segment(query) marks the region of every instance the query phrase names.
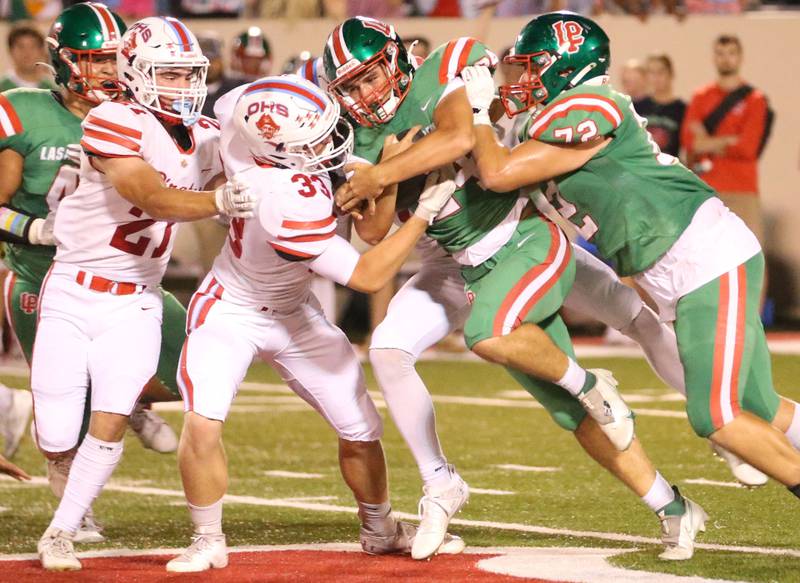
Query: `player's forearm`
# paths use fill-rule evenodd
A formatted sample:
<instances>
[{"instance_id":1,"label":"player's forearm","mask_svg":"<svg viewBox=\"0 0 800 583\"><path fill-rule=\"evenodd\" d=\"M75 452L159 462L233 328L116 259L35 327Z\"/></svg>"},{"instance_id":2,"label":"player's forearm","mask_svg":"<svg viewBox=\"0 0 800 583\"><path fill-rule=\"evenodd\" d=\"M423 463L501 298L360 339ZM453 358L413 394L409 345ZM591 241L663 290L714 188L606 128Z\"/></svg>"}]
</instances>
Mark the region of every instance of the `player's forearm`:
<instances>
[{"instance_id":1,"label":"player's forearm","mask_svg":"<svg viewBox=\"0 0 800 583\"><path fill-rule=\"evenodd\" d=\"M472 149L474 145L474 136L470 126L465 128L437 129L417 142L409 149L385 162L381 162L377 167L382 186L386 186L398 183L418 175L427 173L466 156Z\"/></svg>"},{"instance_id":2,"label":"player's forearm","mask_svg":"<svg viewBox=\"0 0 800 583\"><path fill-rule=\"evenodd\" d=\"M347 285L352 289L368 293L375 293L384 287L398 272L413 249L416 243L428 227L428 222L416 216L412 216L404 225L393 234L362 255Z\"/></svg>"},{"instance_id":3,"label":"player's forearm","mask_svg":"<svg viewBox=\"0 0 800 583\"><path fill-rule=\"evenodd\" d=\"M480 182L485 188L498 192L504 192L503 188L509 179L506 172L511 156L510 150L499 142L493 128L487 125L476 125L474 129L476 139L472 154L477 165ZM506 190L511 190L517 186L511 186Z\"/></svg>"},{"instance_id":4,"label":"player's forearm","mask_svg":"<svg viewBox=\"0 0 800 583\"><path fill-rule=\"evenodd\" d=\"M183 190L166 187L162 187L156 192L139 199L143 202L137 206L147 214L154 219L176 222L184 222L213 217L219 213L215 200L215 193L211 191L199 191Z\"/></svg>"},{"instance_id":5,"label":"player's forearm","mask_svg":"<svg viewBox=\"0 0 800 583\"><path fill-rule=\"evenodd\" d=\"M0 204L7 204L20 187L22 183L24 164L24 159L20 154L13 150L9 149L0 150Z\"/></svg>"}]
</instances>

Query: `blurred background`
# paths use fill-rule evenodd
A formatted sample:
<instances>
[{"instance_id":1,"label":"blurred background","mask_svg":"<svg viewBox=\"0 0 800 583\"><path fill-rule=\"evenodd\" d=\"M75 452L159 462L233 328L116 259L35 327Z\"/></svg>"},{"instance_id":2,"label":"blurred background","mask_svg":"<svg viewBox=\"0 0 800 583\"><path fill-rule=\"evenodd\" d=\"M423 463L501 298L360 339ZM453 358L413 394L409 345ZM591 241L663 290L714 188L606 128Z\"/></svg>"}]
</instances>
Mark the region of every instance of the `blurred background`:
<instances>
[{"instance_id":1,"label":"blurred background","mask_svg":"<svg viewBox=\"0 0 800 583\"><path fill-rule=\"evenodd\" d=\"M210 61L208 113L215 98L236 85L264 75L295 71L308 60L320 55L327 35L340 20L353 15L373 16L390 22L409 46L415 40L414 52L422 56L453 37L472 36L482 40L501 57L514 42L517 33L531 17L545 11L567 9L596 17L612 40L612 85L633 97L638 112L648 118L652 134L663 150L678 155L720 191L726 188L745 205L758 227L769 265L769 290L764 315L766 325L780 329L800 329L800 112L797 96L800 85L800 0L769 1L747 0L398 0L117 0L104 2L129 22L156 14L178 16L197 34ZM703 99L725 66L740 67L741 79L763 95L771 124L764 119L763 110L749 126L758 138L770 134L761 153L747 162L758 176L740 187L715 185L715 173L727 173L725 163L711 164L717 157L697 155L697 122L684 117L688 106ZM57 0L0 0L0 72L5 72L0 91L19 84L47 85L47 71L33 64L46 59L41 36L61 9L72 2ZM226 234L222 226L183 227L166 285L187 297L208 267ZM340 291L337 298L330 289L317 294L328 294L330 307L353 337L362 337L381 317L392 288L371 306ZM513 78L516 72L502 67L497 76L498 84ZM404 272L406 277L415 269L413 260Z\"/></svg>"}]
</instances>

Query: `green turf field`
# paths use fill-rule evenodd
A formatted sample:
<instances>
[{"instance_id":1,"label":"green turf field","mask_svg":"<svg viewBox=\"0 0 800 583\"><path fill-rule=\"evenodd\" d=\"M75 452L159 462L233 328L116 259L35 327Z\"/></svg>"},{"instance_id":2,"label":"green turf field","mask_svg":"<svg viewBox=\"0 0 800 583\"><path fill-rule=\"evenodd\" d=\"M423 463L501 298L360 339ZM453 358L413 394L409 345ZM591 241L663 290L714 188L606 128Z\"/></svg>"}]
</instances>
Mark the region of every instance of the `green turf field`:
<instances>
[{"instance_id":1,"label":"green turf field","mask_svg":"<svg viewBox=\"0 0 800 583\"><path fill-rule=\"evenodd\" d=\"M649 510L581 452L571 435L557 428L501 369L474 362L422 362L419 368L436 399L439 432L446 454L473 488L509 491L508 495L474 494L459 519L496 522L492 528L457 525L451 529L473 546L561 546L636 547L642 550L612 559L616 564L635 569L743 580L792 582L800 580L800 558L717 550L698 550L692 561L668 565L657 559L658 546L507 530L502 524L511 523L568 530L659 537L659 523ZM279 378L263 365L253 366L226 425L225 438L231 473L230 494L248 497L226 506L224 523L229 545L357 541L357 520L354 514L324 510L324 505L351 506L352 500L338 473L335 436L318 415L279 385ZM711 456L707 443L693 436L686 419L642 414L646 410L681 411L682 406L639 359L585 359L583 365L613 369L634 409L639 411L637 433L663 475L705 508L712 518L700 542L800 550L800 532L796 527L800 502L779 485L770 484L758 490L683 483L687 480L733 481L725 465ZM99 520L106 525L107 546L135 548L184 547L192 530L180 494L181 486L174 455L159 455L142 449L134 438L128 438L124 459L111 481L117 491L106 491L94 505ZM56 504L46 485L24 486L0 480L0 537L0 553L33 552ZM415 513L422 486L415 465L383 407L386 426L384 445L388 458L393 506L397 511ZM779 355L774 359L776 384L785 395L800 399L800 358ZM44 475L43 461L28 437L15 461L36 475ZM267 470L323 474L318 480L265 476ZM503 463L556 469L552 471L530 472L496 468ZM26 378L3 377L10 386L25 386ZM180 412L162 413L177 428L180 423ZM370 390L378 389L369 374ZM275 506L263 501L283 500Z\"/></svg>"}]
</instances>

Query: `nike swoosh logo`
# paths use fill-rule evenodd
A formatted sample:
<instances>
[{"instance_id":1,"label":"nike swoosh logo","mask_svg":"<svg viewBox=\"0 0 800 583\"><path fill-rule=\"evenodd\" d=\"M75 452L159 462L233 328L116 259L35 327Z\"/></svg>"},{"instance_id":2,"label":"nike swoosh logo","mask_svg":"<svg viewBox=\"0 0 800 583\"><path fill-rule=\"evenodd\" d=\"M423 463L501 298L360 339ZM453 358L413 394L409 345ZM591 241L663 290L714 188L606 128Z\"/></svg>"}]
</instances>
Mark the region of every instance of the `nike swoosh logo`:
<instances>
[{"instance_id":1,"label":"nike swoosh logo","mask_svg":"<svg viewBox=\"0 0 800 583\"><path fill-rule=\"evenodd\" d=\"M524 245L527 240L534 236L534 234L530 234L521 240L516 246L519 248L523 245Z\"/></svg>"},{"instance_id":2,"label":"nike swoosh logo","mask_svg":"<svg viewBox=\"0 0 800 583\"><path fill-rule=\"evenodd\" d=\"M146 306L144 306L140 308L142 309L140 310L144 311L154 309L154 306L144 307Z\"/></svg>"},{"instance_id":3,"label":"nike swoosh logo","mask_svg":"<svg viewBox=\"0 0 800 583\"><path fill-rule=\"evenodd\" d=\"M429 106L430 105L433 98L434 97L430 97L425 104L421 107L422 111L426 111Z\"/></svg>"}]
</instances>

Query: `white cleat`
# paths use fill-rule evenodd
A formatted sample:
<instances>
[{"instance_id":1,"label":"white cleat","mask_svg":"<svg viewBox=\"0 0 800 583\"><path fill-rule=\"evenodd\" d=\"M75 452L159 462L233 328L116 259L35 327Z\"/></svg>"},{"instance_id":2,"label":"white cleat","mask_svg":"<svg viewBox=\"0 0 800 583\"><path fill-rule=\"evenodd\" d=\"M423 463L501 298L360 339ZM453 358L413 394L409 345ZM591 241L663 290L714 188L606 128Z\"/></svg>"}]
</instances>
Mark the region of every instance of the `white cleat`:
<instances>
[{"instance_id":1,"label":"white cleat","mask_svg":"<svg viewBox=\"0 0 800 583\"><path fill-rule=\"evenodd\" d=\"M165 420L151 410L146 408L138 402L129 418L129 425L136 434L144 447L155 451L159 453L171 453L177 450L178 444L178 439L175 433Z\"/></svg>"},{"instance_id":2,"label":"white cleat","mask_svg":"<svg viewBox=\"0 0 800 583\"><path fill-rule=\"evenodd\" d=\"M102 532L103 528L96 520L90 507L85 515L79 527L72 540L77 544L90 544L104 542L106 539Z\"/></svg>"},{"instance_id":3,"label":"white cleat","mask_svg":"<svg viewBox=\"0 0 800 583\"><path fill-rule=\"evenodd\" d=\"M65 571L80 570L82 567L80 562L76 557L72 541L72 535L64 531L50 527L48 528L40 539L37 546L38 555L43 568L50 571Z\"/></svg>"},{"instance_id":4,"label":"white cleat","mask_svg":"<svg viewBox=\"0 0 800 583\"><path fill-rule=\"evenodd\" d=\"M707 514L700 505L685 497L686 510L682 516L660 516L662 531L662 541L665 545L665 550L659 555L659 559L676 561L692 559L694 549L694 542L698 532L705 532L705 521L709 519Z\"/></svg>"},{"instance_id":5,"label":"white cleat","mask_svg":"<svg viewBox=\"0 0 800 583\"><path fill-rule=\"evenodd\" d=\"M167 572L177 572L181 573L206 571L212 568L225 568L228 564L228 559L225 534L211 535L194 534L192 538L192 543L184 552L167 563L166 568Z\"/></svg>"},{"instance_id":6,"label":"white cleat","mask_svg":"<svg viewBox=\"0 0 800 583\"><path fill-rule=\"evenodd\" d=\"M467 502L469 498L469 488L465 481L457 474L452 466L448 466L452 479L450 487L440 491L432 489L426 486L423 490L425 494L419 502L420 524L415 535L412 550L412 558L419 560L429 558L435 554L443 552L442 547L448 534L447 530L450 520Z\"/></svg>"},{"instance_id":7,"label":"white cleat","mask_svg":"<svg viewBox=\"0 0 800 583\"><path fill-rule=\"evenodd\" d=\"M602 369L589 369L596 377L597 381L594 387L585 393L578 395L577 399L590 416L597 422L600 428L618 451L626 451L630 446L634 438L634 421L632 412L620 395L617 388L618 382L610 371Z\"/></svg>"},{"instance_id":8,"label":"white cleat","mask_svg":"<svg viewBox=\"0 0 800 583\"><path fill-rule=\"evenodd\" d=\"M13 458L18 449L32 411L32 399L31 394L28 390L6 389L11 391L11 405L8 410L0 413L0 424L4 441L4 450L3 455L9 459Z\"/></svg>"},{"instance_id":9,"label":"white cleat","mask_svg":"<svg viewBox=\"0 0 800 583\"><path fill-rule=\"evenodd\" d=\"M734 477L742 484L747 487L753 488L765 485L768 480L768 476L756 468L748 464L736 455L728 450L712 442L711 444L712 452L728 465Z\"/></svg>"},{"instance_id":10,"label":"white cleat","mask_svg":"<svg viewBox=\"0 0 800 583\"><path fill-rule=\"evenodd\" d=\"M360 541L362 548L367 554L376 555L399 554L411 554L418 526L402 521L397 521L395 534L388 536L383 536L360 529ZM465 548L465 543L460 537L446 533L443 541L438 548L438 554L460 554Z\"/></svg>"}]
</instances>

